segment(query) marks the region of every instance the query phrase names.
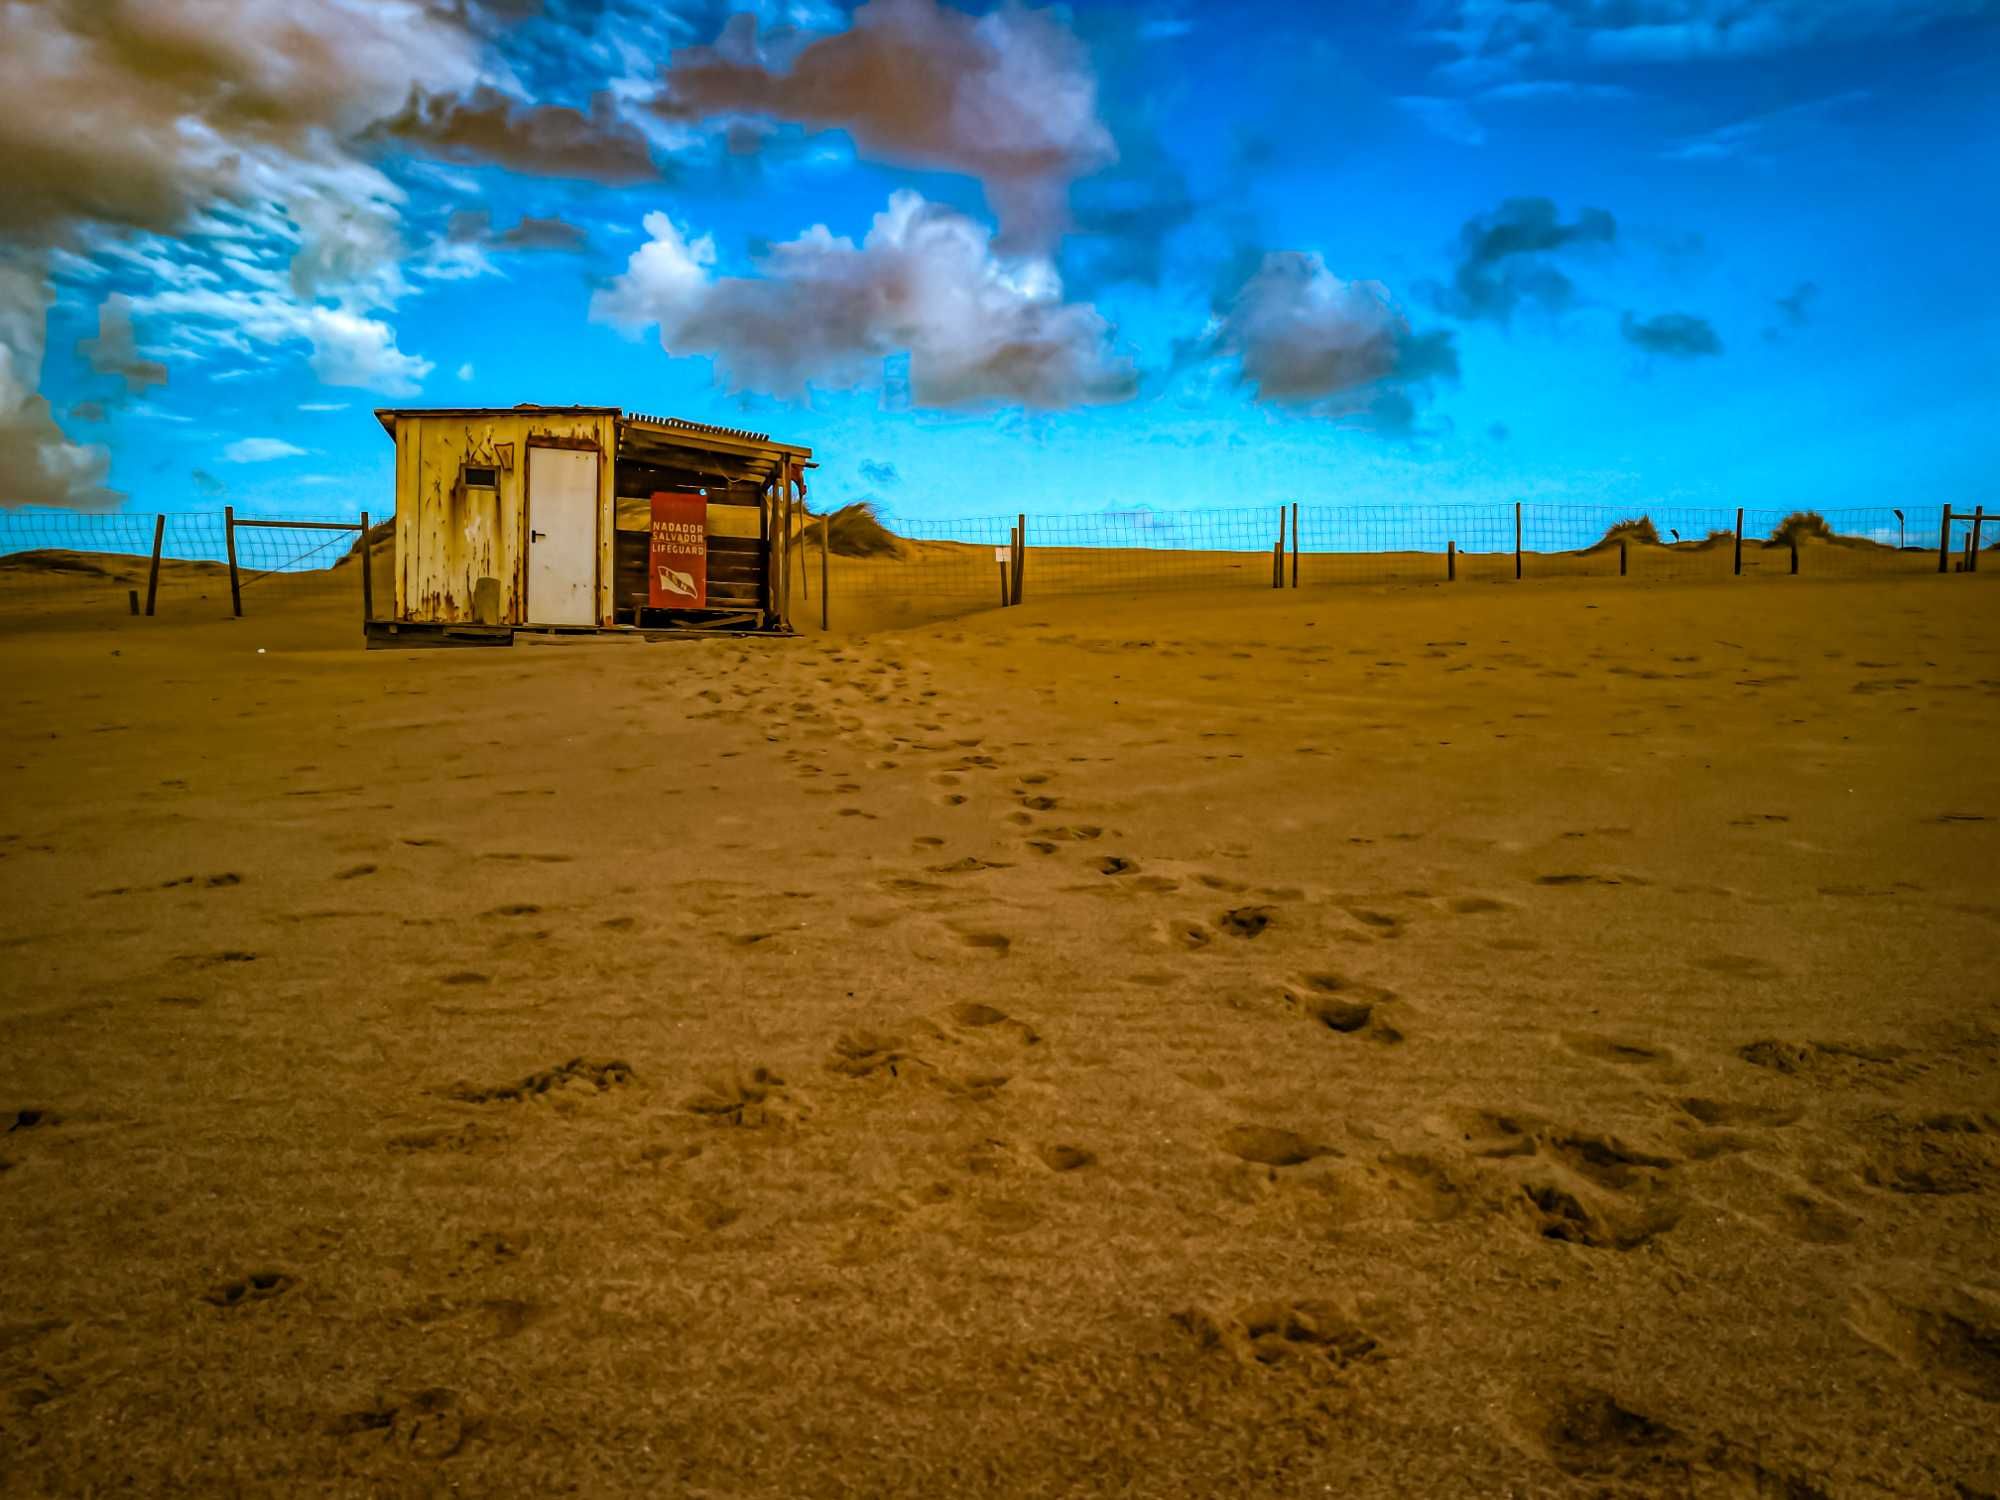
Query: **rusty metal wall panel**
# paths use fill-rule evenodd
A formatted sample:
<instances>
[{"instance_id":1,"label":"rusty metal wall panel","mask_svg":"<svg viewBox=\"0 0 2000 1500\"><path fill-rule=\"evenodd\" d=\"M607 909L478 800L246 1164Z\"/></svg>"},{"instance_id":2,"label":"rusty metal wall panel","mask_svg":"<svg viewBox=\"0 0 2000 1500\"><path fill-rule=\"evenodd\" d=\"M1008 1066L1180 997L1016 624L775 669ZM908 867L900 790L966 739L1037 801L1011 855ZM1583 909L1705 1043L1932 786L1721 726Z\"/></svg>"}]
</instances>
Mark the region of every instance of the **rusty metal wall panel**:
<instances>
[{"instance_id":1,"label":"rusty metal wall panel","mask_svg":"<svg viewBox=\"0 0 2000 1500\"><path fill-rule=\"evenodd\" d=\"M493 579L486 592L497 601L497 623L521 623L526 571L523 527L528 445L533 438L595 442L603 452L614 439L614 418L606 414L573 414L533 411L485 415L401 416L397 425L397 618L408 621L453 623L475 621L481 579ZM610 621L613 565L610 553L611 463L600 464L600 560L598 594L600 620ZM497 469L497 486L490 490L465 488L459 480L467 463Z\"/></svg>"}]
</instances>

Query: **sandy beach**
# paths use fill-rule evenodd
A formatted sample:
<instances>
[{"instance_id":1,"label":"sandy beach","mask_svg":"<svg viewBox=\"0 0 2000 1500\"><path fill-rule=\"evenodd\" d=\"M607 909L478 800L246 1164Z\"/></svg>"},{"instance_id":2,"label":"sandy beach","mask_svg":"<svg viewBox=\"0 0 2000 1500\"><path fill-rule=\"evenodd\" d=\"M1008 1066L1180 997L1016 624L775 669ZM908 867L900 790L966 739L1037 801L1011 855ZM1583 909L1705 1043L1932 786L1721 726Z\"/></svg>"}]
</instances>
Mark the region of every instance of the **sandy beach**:
<instances>
[{"instance_id":1,"label":"sandy beach","mask_svg":"<svg viewBox=\"0 0 2000 1500\"><path fill-rule=\"evenodd\" d=\"M860 611L800 639L528 644L501 651L363 652L352 592L272 579L237 621L214 599L160 616L5 614L7 775L0 880L0 1492L46 1494L1243 1495L1970 1497L2000 1493L2000 613L1988 578L1670 584L1613 578L1079 596L886 629Z\"/></svg>"}]
</instances>

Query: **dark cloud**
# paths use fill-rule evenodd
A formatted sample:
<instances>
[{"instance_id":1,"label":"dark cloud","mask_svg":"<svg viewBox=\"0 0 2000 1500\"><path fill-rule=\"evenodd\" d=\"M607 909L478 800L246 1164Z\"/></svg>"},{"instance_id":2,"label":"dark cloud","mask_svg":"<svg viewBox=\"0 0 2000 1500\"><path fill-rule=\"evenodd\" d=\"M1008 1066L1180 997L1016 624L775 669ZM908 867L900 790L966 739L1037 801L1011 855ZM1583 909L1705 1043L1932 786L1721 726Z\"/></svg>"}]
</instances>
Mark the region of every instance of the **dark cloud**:
<instances>
[{"instance_id":1,"label":"dark cloud","mask_svg":"<svg viewBox=\"0 0 2000 1500\"><path fill-rule=\"evenodd\" d=\"M678 49L663 70L663 93L653 106L668 119L705 120L744 115L848 132L862 154L898 164L962 171L981 180L1000 220L1003 247L1046 246L1068 225L1068 185L1117 159L1112 137L1097 115L1095 79L1080 41L1053 12L1009 7L978 18L927 0L869 0L854 11L851 29L810 41L785 60L765 53L753 15L734 15L715 44Z\"/></svg>"},{"instance_id":2,"label":"dark cloud","mask_svg":"<svg viewBox=\"0 0 2000 1500\"><path fill-rule=\"evenodd\" d=\"M1315 252L1268 252L1223 308L1197 352L1239 361L1239 378L1260 402L1305 409L1387 431L1407 431L1414 425L1419 396L1427 394L1432 382L1457 379L1460 367L1449 331L1416 332L1379 283L1340 281Z\"/></svg>"},{"instance_id":3,"label":"dark cloud","mask_svg":"<svg viewBox=\"0 0 2000 1500\"><path fill-rule=\"evenodd\" d=\"M898 483L900 478L898 469L893 463L864 460L860 465L861 476L870 484L879 487L885 487Z\"/></svg>"},{"instance_id":4,"label":"dark cloud","mask_svg":"<svg viewBox=\"0 0 2000 1500\"><path fill-rule=\"evenodd\" d=\"M104 403L97 401L80 401L70 407L67 415L71 421L98 423L105 421L107 417L107 411Z\"/></svg>"},{"instance_id":5,"label":"dark cloud","mask_svg":"<svg viewBox=\"0 0 2000 1500\"><path fill-rule=\"evenodd\" d=\"M1705 319L1685 313L1666 313L1641 321L1628 311L1621 318L1621 331L1626 340L1650 353L1678 358L1693 358L1720 355L1724 346L1713 328Z\"/></svg>"},{"instance_id":6,"label":"dark cloud","mask_svg":"<svg viewBox=\"0 0 2000 1500\"><path fill-rule=\"evenodd\" d=\"M191 472L191 477L198 491L206 497L217 498L226 492L226 485L213 475L202 469L196 469Z\"/></svg>"},{"instance_id":7,"label":"dark cloud","mask_svg":"<svg viewBox=\"0 0 2000 1500\"><path fill-rule=\"evenodd\" d=\"M1798 284L1790 294L1774 300L1785 326L1793 328L1802 328L1809 322L1811 306L1818 296L1820 290L1814 282L1808 281Z\"/></svg>"},{"instance_id":8,"label":"dark cloud","mask_svg":"<svg viewBox=\"0 0 2000 1500\"><path fill-rule=\"evenodd\" d=\"M460 98L413 92L403 110L372 128L370 139L393 140L421 154L466 164L501 166L523 174L579 179L616 187L660 179L644 134L620 114L609 93L594 95L588 113L564 106L526 104L484 83Z\"/></svg>"},{"instance_id":9,"label":"dark cloud","mask_svg":"<svg viewBox=\"0 0 2000 1500\"><path fill-rule=\"evenodd\" d=\"M1608 244L1616 239L1616 221L1604 209L1584 208L1573 223L1563 223L1553 202L1543 197L1507 199L1493 212L1467 220L1459 233L1459 260L1450 286L1425 289L1442 312L1466 320L1488 319L1505 324L1524 303L1533 303L1555 313L1573 304L1576 287L1569 277L1549 262L1552 255L1575 248Z\"/></svg>"},{"instance_id":10,"label":"dark cloud","mask_svg":"<svg viewBox=\"0 0 2000 1500\"><path fill-rule=\"evenodd\" d=\"M141 393L150 386L167 384L168 373L164 363L139 358L131 318L131 298L121 294L112 294L99 307L99 334L77 340L76 352L87 361L95 373L121 377L128 395Z\"/></svg>"},{"instance_id":11,"label":"dark cloud","mask_svg":"<svg viewBox=\"0 0 2000 1500\"><path fill-rule=\"evenodd\" d=\"M587 231L558 217L525 216L512 227L495 235L492 229L490 213L484 209L454 212L447 225L446 238L450 243L497 250L579 252L586 248L588 241Z\"/></svg>"},{"instance_id":12,"label":"dark cloud","mask_svg":"<svg viewBox=\"0 0 2000 1500\"><path fill-rule=\"evenodd\" d=\"M802 395L810 386L895 388L905 378L909 405L936 408L1012 405L1045 410L1121 401L1135 393L1138 379L1130 359L1112 349L1112 328L1092 305L1063 301L1060 281L1046 260L1004 261L996 258L989 229L914 192L898 192L859 246L820 227L762 252L756 277L715 277L712 240L692 239L664 213L646 216L649 242L632 255L625 271L592 298L591 317L635 333L655 325L669 354L708 356L736 388L783 396Z\"/></svg>"}]
</instances>

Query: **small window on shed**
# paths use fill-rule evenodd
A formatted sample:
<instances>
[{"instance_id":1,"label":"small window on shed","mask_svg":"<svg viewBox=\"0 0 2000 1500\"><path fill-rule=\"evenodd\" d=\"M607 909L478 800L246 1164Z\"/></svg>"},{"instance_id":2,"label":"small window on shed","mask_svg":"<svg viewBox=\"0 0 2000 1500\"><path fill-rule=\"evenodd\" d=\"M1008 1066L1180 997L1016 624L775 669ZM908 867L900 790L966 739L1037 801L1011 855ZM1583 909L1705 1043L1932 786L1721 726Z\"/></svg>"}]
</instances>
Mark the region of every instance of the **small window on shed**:
<instances>
[{"instance_id":1,"label":"small window on shed","mask_svg":"<svg viewBox=\"0 0 2000 1500\"><path fill-rule=\"evenodd\" d=\"M466 465L463 469L463 483L466 488L497 488L497 468L490 466L482 466Z\"/></svg>"}]
</instances>

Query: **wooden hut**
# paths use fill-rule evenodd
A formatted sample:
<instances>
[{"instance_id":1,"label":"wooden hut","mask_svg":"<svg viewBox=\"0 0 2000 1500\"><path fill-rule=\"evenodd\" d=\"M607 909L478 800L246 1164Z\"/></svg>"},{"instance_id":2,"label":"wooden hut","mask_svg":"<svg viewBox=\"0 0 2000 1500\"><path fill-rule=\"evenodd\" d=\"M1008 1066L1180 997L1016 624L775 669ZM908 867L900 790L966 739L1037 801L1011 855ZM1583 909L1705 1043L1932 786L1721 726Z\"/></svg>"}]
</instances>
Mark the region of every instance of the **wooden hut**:
<instances>
[{"instance_id":1,"label":"wooden hut","mask_svg":"<svg viewBox=\"0 0 2000 1500\"><path fill-rule=\"evenodd\" d=\"M812 450L754 433L603 407L521 405L510 408L390 408L375 414L396 445L394 613L366 625L371 644L508 643L518 631L789 631L787 549L794 503L802 503Z\"/></svg>"}]
</instances>

